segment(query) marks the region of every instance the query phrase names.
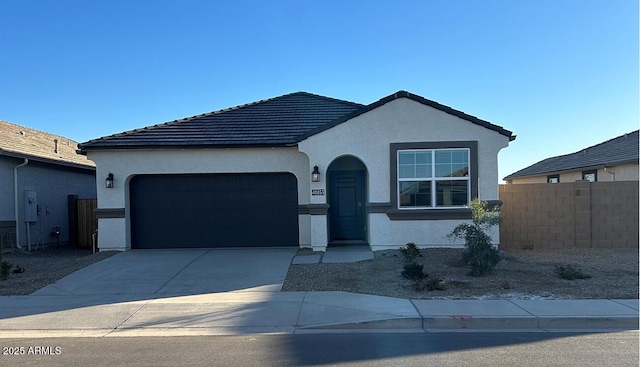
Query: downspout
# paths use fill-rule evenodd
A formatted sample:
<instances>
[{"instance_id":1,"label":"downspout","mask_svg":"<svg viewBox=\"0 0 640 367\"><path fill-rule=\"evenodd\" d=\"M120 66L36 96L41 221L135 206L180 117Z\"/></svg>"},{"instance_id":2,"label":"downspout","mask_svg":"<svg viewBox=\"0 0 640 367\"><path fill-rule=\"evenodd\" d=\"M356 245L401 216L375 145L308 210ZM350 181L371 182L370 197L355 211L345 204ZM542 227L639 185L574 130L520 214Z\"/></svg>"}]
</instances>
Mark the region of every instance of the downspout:
<instances>
[{"instance_id":1,"label":"downspout","mask_svg":"<svg viewBox=\"0 0 640 367\"><path fill-rule=\"evenodd\" d=\"M604 172L608 173L608 174L612 175L612 181L615 181L615 172L609 171L608 170L606 166L604 166Z\"/></svg>"},{"instance_id":2,"label":"downspout","mask_svg":"<svg viewBox=\"0 0 640 367\"><path fill-rule=\"evenodd\" d=\"M14 182L14 207L15 227L15 231L16 245L18 249L22 249L19 239L19 215L18 192L18 178L17 174L18 172L18 168L25 166L30 162L27 158L24 158L24 162L14 167L14 172L13 176Z\"/></svg>"}]
</instances>

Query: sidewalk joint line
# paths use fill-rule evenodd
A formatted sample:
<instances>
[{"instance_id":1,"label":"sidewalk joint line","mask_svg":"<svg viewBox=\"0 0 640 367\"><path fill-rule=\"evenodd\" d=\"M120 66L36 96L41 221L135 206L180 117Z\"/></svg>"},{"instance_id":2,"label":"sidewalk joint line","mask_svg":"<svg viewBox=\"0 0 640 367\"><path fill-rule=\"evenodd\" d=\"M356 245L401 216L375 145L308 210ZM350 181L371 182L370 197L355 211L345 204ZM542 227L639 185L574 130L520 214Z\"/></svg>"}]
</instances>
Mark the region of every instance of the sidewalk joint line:
<instances>
[{"instance_id":1,"label":"sidewalk joint line","mask_svg":"<svg viewBox=\"0 0 640 367\"><path fill-rule=\"evenodd\" d=\"M536 317L534 318L538 319L540 318L536 315L527 310L515 303L511 300L506 300L510 303L516 307L522 310L530 315Z\"/></svg>"},{"instance_id":2,"label":"sidewalk joint line","mask_svg":"<svg viewBox=\"0 0 640 367\"><path fill-rule=\"evenodd\" d=\"M294 328L296 329L301 326L300 325L299 323L302 311L302 309L304 306L307 295L310 292L304 292L304 294L303 298L301 302L301 306L299 310L298 309L298 314L296 320L296 324L295 322Z\"/></svg>"},{"instance_id":3,"label":"sidewalk joint line","mask_svg":"<svg viewBox=\"0 0 640 367\"><path fill-rule=\"evenodd\" d=\"M141 310L146 307L151 300L149 300L149 301L142 304L141 304L139 308L134 311L120 323L107 334L109 334L116 330L118 330L120 327L121 326L129 320Z\"/></svg>"}]
</instances>

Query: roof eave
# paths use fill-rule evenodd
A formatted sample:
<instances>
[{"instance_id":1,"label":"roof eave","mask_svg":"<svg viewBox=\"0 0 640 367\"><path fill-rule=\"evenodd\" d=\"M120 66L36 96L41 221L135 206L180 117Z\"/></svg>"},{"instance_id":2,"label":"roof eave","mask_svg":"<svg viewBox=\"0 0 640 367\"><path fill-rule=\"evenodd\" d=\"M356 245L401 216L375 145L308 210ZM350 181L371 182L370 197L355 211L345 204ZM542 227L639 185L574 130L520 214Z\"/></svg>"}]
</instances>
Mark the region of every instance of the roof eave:
<instances>
[{"instance_id":1,"label":"roof eave","mask_svg":"<svg viewBox=\"0 0 640 367\"><path fill-rule=\"evenodd\" d=\"M640 159L636 158L637 159L631 159L609 162L603 164L582 166L561 170L557 170L534 173L521 175L512 174L503 178L504 181L508 180L548 175L560 174L578 171L608 168L611 168L626 164L640 163Z\"/></svg>"},{"instance_id":2,"label":"roof eave","mask_svg":"<svg viewBox=\"0 0 640 367\"><path fill-rule=\"evenodd\" d=\"M87 165L79 163L71 162L63 160L59 160L46 158L34 155L27 154L0 149L0 155L5 156L16 158L33 160L34 161L63 166L88 170L95 171L96 167L93 165L87 164Z\"/></svg>"},{"instance_id":3,"label":"roof eave","mask_svg":"<svg viewBox=\"0 0 640 367\"><path fill-rule=\"evenodd\" d=\"M89 151L102 151L125 150L164 150L187 149L216 149L239 148L272 148L297 146L296 142L285 142L281 143L261 143L239 144L157 144L145 145L141 144L131 145L121 145L105 146L101 145L95 146L80 146L79 152L86 155Z\"/></svg>"}]
</instances>

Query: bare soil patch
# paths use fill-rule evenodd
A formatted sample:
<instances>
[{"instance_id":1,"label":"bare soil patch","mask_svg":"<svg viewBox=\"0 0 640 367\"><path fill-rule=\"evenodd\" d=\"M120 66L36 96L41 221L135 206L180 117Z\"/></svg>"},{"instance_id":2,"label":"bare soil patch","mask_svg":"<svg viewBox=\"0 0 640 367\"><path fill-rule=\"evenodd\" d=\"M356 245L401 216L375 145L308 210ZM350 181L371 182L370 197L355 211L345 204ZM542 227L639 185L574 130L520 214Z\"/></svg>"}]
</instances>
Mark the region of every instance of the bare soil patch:
<instances>
[{"instance_id":1,"label":"bare soil patch","mask_svg":"<svg viewBox=\"0 0 640 367\"><path fill-rule=\"evenodd\" d=\"M447 289L440 291L416 291L413 287L413 282L400 275L406 260L400 250L374 251L374 259L347 264L311 264L291 265L283 287L283 291L342 291L412 299L629 299L638 298L638 249L585 249L501 252L502 259L491 273L482 277L472 277L467 275L470 268L459 262L464 249L430 248L421 250L421 256L415 260L424 266L424 271L430 278L435 277L442 279L442 285ZM569 280L560 278L555 271L556 266L569 265L592 277L587 279ZM311 254L310 250L300 250L299 255Z\"/></svg>"}]
</instances>

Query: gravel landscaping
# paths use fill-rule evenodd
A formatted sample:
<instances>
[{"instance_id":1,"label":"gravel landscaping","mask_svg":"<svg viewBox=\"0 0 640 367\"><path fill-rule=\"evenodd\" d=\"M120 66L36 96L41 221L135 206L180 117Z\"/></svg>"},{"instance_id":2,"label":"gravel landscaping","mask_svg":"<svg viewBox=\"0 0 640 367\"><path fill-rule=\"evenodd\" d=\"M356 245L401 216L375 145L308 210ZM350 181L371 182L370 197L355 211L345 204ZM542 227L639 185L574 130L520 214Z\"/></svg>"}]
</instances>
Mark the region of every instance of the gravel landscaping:
<instances>
[{"instance_id":1,"label":"gravel landscaping","mask_svg":"<svg viewBox=\"0 0 640 367\"><path fill-rule=\"evenodd\" d=\"M284 283L283 291L343 291L403 298L422 299L565 299L569 298L586 299L629 299L638 298L638 249L585 249L501 252L502 260L490 274L482 277L472 277L467 275L469 269L459 261L463 249L433 248L421 250L422 256L416 258L430 278L440 278L445 290L435 291L415 291L412 281L400 275L406 260L400 250L375 251L373 260L341 264L313 264L291 265ZM100 252L92 255L91 251L63 246L51 247L28 254L17 252L4 254L3 259L13 265L12 270L17 266L25 270L21 273L10 273L7 280L0 280L0 295L27 295L77 270L113 255L118 252ZM570 265L591 277L587 279L567 280L559 278L555 272L555 267ZM306 249L300 249L298 255L310 255L315 253Z\"/></svg>"},{"instance_id":2,"label":"gravel landscaping","mask_svg":"<svg viewBox=\"0 0 640 367\"><path fill-rule=\"evenodd\" d=\"M53 246L26 253L18 251L3 254L2 259L13 265L7 280L0 280L0 296L19 295L28 295L48 285L53 283L67 275L87 266L113 255L119 252L100 252L93 254L91 250L80 249L65 245L57 247ZM25 271L20 273L13 273L17 266Z\"/></svg>"},{"instance_id":3,"label":"gravel landscaping","mask_svg":"<svg viewBox=\"0 0 640 367\"><path fill-rule=\"evenodd\" d=\"M406 259L399 250L378 251L374 253L374 259L350 264L308 264L291 266L283 287L283 291L343 291L412 299L620 299L638 298L638 249L584 249L501 252L502 259L491 273L482 277L472 277L467 275L469 268L460 262L463 249L431 248L422 250L417 262L422 265L429 278L439 278L445 290L431 291L416 291L411 280L404 278L401 274ZM572 280L561 279L555 272L556 266L567 266L568 264L592 278ZM300 250L298 255L313 254L308 250Z\"/></svg>"}]
</instances>

